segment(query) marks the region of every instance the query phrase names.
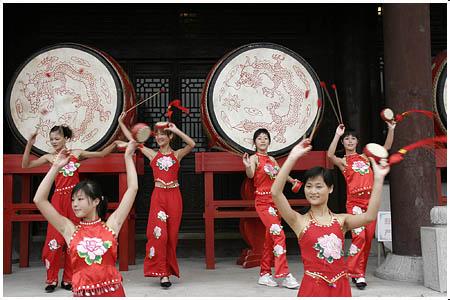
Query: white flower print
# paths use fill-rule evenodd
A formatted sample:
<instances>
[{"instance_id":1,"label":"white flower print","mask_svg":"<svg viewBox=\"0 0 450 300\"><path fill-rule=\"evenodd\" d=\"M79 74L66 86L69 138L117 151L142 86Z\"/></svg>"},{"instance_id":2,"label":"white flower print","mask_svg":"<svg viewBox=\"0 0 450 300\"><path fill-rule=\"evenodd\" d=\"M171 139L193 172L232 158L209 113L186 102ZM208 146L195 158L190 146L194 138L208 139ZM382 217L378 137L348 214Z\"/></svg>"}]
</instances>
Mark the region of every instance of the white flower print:
<instances>
[{"instance_id":1,"label":"white flower print","mask_svg":"<svg viewBox=\"0 0 450 300\"><path fill-rule=\"evenodd\" d=\"M45 266L47 270L50 268L50 261L47 259L45 259Z\"/></svg>"},{"instance_id":2,"label":"white flower print","mask_svg":"<svg viewBox=\"0 0 450 300\"><path fill-rule=\"evenodd\" d=\"M363 213L362 209L360 209L362 208L358 206L354 206L352 209L352 213L355 215L358 215Z\"/></svg>"},{"instance_id":3,"label":"white flower print","mask_svg":"<svg viewBox=\"0 0 450 300\"><path fill-rule=\"evenodd\" d=\"M268 209L268 213L272 216L277 216L277 211L274 207L270 206Z\"/></svg>"},{"instance_id":4,"label":"white flower print","mask_svg":"<svg viewBox=\"0 0 450 300\"><path fill-rule=\"evenodd\" d=\"M365 230L365 226L363 226L356 228L352 229L352 232L357 235L358 235L363 231Z\"/></svg>"},{"instance_id":5,"label":"white flower print","mask_svg":"<svg viewBox=\"0 0 450 300\"><path fill-rule=\"evenodd\" d=\"M161 235L161 228L157 226L155 226L154 229L153 234L156 239L160 239L159 238Z\"/></svg>"},{"instance_id":6,"label":"white flower print","mask_svg":"<svg viewBox=\"0 0 450 300\"><path fill-rule=\"evenodd\" d=\"M343 255L342 244L342 240L333 233L332 234L319 237L317 243L312 247L317 250L318 250L317 257L321 259L325 259L328 263L332 263L336 259L340 259Z\"/></svg>"},{"instance_id":7,"label":"white flower print","mask_svg":"<svg viewBox=\"0 0 450 300\"><path fill-rule=\"evenodd\" d=\"M53 239L49 241L48 245L50 250L53 251L54 251L61 247L62 246L58 244L56 240L57 239Z\"/></svg>"},{"instance_id":8,"label":"white flower print","mask_svg":"<svg viewBox=\"0 0 450 300\"><path fill-rule=\"evenodd\" d=\"M366 162L359 160L358 161L354 161L352 165L352 169L356 172L360 173L362 175L368 174L369 172L369 164L366 163Z\"/></svg>"},{"instance_id":9,"label":"white flower print","mask_svg":"<svg viewBox=\"0 0 450 300\"><path fill-rule=\"evenodd\" d=\"M158 169L168 171L170 167L174 165L175 164L175 160L168 156L162 156L157 160L156 165L160 168Z\"/></svg>"},{"instance_id":10,"label":"white flower print","mask_svg":"<svg viewBox=\"0 0 450 300\"><path fill-rule=\"evenodd\" d=\"M62 168L61 168L59 172L63 174L64 177L71 176L73 176L75 172L78 168L80 165L80 163L75 163L71 161L67 164Z\"/></svg>"},{"instance_id":11,"label":"white flower print","mask_svg":"<svg viewBox=\"0 0 450 300\"><path fill-rule=\"evenodd\" d=\"M277 224L272 224L269 230L271 234L276 235L280 235L282 230L282 226L281 226Z\"/></svg>"},{"instance_id":12,"label":"white flower print","mask_svg":"<svg viewBox=\"0 0 450 300\"><path fill-rule=\"evenodd\" d=\"M112 241L103 241L102 239L95 237L94 238L84 237L78 244L76 248L78 253L79 257L84 258L86 263L91 266L94 263L101 264L102 260L102 257L112 245Z\"/></svg>"},{"instance_id":13,"label":"white flower print","mask_svg":"<svg viewBox=\"0 0 450 300\"><path fill-rule=\"evenodd\" d=\"M265 172L268 176L269 174L270 179L275 179L279 171L279 167L278 166L274 166L270 164L265 164L264 169Z\"/></svg>"},{"instance_id":14,"label":"white flower print","mask_svg":"<svg viewBox=\"0 0 450 300\"><path fill-rule=\"evenodd\" d=\"M152 259L155 255L155 250L153 246L149 249L149 258Z\"/></svg>"},{"instance_id":15,"label":"white flower print","mask_svg":"<svg viewBox=\"0 0 450 300\"><path fill-rule=\"evenodd\" d=\"M282 246L277 244L278 245L274 246L273 251L275 257L278 257L285 253L286 253L286 251Z\"/></svg>"},{"instance_id":16,"label":"white flower print","mask_svg":"<svg viewBox=\"0 0 450 300\"><path fill-rule=\"evenodd\" d=\"M166 222L166 221L168 217L168 215L163 211L159 211L157 215L158 219L162 220L160 221Z\"/></svg>"},{"instance_id":17,"label":"white flower print","mask_svg":"<svg viewBox=\"0 0 450 300\"><path fill-rule=\"evenodd\" d=\"M352 243L349 249L348 254L349 256L353 256L357 254L360 250L356 245Z\"/></svg>"}]
</instances>

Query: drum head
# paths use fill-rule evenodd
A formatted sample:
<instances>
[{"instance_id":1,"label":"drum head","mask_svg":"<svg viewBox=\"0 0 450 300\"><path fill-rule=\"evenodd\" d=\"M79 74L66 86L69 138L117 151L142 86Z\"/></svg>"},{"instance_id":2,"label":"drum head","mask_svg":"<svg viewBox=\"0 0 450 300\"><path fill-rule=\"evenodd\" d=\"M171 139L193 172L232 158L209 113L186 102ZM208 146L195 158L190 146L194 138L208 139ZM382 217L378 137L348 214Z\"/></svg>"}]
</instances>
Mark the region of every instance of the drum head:
<instances>
[{"instance_id":1,"label":"drum head","mask_svg":"<svg viewBox=\"0 0 450 300\"><path fill-rule=\"evenodd\" d=\"M36 142L33 148L33 153L42 154L52 150L49 140L49 130L56 125L67 125L73 130L73 137L67 146L74 149L96 150L106 143L116 132L118 115L123 111L125 99L124 92L125 88L120 73L115 65L107 55L95 49L77 44L59 44L44 49L31 56L17 71L8 89L5 101L7 119L14 135L21 143L25 143L31 134L37 130L38 134ZM132 95L135 93L126 93Z\"/></svg>"},{"instance_id":2,"label":"drum head","mask_svg":"<svg viewBox=\"0 0 450 300\"><path fill-rule=\"evenodd\" d=\"M205 127L215 146L239 153L255 151L252 138L255 131L260 128L265 128L271 133L271 143L269 147L269 154L276 157L284 155L307 134L311 132L315 119L320 117L322 109L318 103L318 99L323 99L320 87L320 80L312 68L302 57L291 50L279 45L268 43L256 43L243 46L230 52L217 63L211 71L204 87L202 102L202 116Z\"/></svg>"},{"instance_id":3,"label":"drum head","mask_svg":"<svg viewBox=\"0 0 450 300\"><path fill-rule=\"evenodd\" d=\"M447 98L446 100L447 92L446 93L447 85L447 61L446 50L437 55L433 63L433 68L432 72L433 76L433 93L434 107L436 112L437 112L439 124L442 130L446 133L447 131L447 112L446 108L447 104Z\"/></svg>"}]
</instances>

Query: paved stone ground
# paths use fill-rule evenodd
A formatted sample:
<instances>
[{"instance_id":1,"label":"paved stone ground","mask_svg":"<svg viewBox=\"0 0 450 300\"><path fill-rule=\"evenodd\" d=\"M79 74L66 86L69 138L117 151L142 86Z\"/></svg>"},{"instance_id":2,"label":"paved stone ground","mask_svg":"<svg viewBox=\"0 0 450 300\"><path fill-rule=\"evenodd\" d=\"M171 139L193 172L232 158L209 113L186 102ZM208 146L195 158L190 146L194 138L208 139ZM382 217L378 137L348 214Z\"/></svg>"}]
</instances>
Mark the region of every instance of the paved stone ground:
<instances>
[{"instance_id":1,"label":"paved stone ground","mask_svg":"<svg viewBox=\"0 0 450 300\"><path fill-rule=\"evenodd\" d=\"M297 290L291 290L280 287L265 287L257 284L259 268L244 269L235 264L235 258L216 258L216 270L205 270L204 258L199 257L179 258L181 278L172 278L173 286L166 291L159 286L159 280L155 278L144 278L143 273L143 259L137 260L137 265L131 266L128 272L122 272L124 279L124 286L127 296L140 297L236 297L244 296L249 297L293 297L297 296ZM45 267L39 262L34 260L29 268L19 268L17 263L13 265L13 273L3 277L3 296L8 297L70 297L71 293L60 288L53 293L47 295L43 289L44 285ZM369 257L368 276L367 275L368 286L364 292L352 287L353 296L360 297L441 297L447 300L447 294L440 293L427 288L420 284L388 281L378 278L373 275L377 262L377 257ZM290 268L295 277L301 281L303 274L303 266L299 261L299 257L293 255L288 257Z\"/></svg>"}]
</instances>

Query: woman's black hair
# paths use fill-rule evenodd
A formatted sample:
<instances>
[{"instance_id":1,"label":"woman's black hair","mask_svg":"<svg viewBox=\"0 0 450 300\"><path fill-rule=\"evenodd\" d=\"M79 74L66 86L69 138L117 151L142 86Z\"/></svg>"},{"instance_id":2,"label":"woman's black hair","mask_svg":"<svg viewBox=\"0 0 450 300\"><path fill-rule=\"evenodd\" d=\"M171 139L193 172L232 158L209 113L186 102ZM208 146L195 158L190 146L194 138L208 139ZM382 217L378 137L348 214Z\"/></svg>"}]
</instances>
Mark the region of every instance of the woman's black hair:
<instances>
[{"instance_id":1,"label":"woman's black hair","mask_svg":"<svg viewBox=\"0 0 450 300\"><path fill-rule=\"evenodd\" d=\"M50 131L50 133L54 132L58 132L59 134L65 138L71 139L73 135L72 130L67 126L61 125L57 125L53 127L52 127Z\"/></svg>"},{"instance_id":2,"label":"woman's black hair","mask_svg":"<svg viewBox=\"0 0 450 300\"><path fill-rule=\"evenodd\" d=\"M323 168L323 167L318 166L316 167L311 168L305 172L303 178L304 176L303 181L305 185L309 179L318 177L322 177L326 185L330 188L333 184L333 177L332 172L328 169Z\"/></svg>"},{"instance_id":3,"label":"woman's black hair","mask_svg":"<svg viewBox=\"0 0 450 300\"><path fill-rule=\"evenodd\" d=\"M269 140L269 144L271 142L271 138L270 134L268 130L264 128L260 128L256 130L253 136L253 140L254 144L256 144L256 140L259 135L262 134L266 134Z\"/></svg>"},{"instance_id":4,"label":"woman's black hair","mask_svg":"<svg viewBox=\"0 0 450 300\"><path fill-rule=\"evenodd\" d=\"M80 182L73 188L71 196L73 198L76 193L81 190L91 201L98 198L100 201L96 208L97 213L100 218L105 221L107 210L108 201L106 197L102 195L101 188L99 184L91 180L85 180Z\"/></svg>"},{"instance_id":5,"label":"woman's black hair","mask_svg":"<svg viewBox=\"0 0 450 300\"><path fill-rule=\"evenodd\" d=\"M359 135L356 130L350 129L346 129L344 133L341 137L340 139L341 143L343 142L344 138L348 136L352 136L358 139L359 141Z\"/></svg>"}]
</instances>

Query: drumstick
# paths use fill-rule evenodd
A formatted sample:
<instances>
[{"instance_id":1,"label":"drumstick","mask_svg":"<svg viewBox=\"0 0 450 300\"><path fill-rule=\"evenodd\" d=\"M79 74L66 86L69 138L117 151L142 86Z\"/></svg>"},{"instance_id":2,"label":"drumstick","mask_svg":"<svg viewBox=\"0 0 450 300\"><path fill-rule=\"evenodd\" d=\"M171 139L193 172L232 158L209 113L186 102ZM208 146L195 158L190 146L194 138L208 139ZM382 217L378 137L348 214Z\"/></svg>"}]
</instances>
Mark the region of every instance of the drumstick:
<instances>
[{"instance_id":1,"label":"drumstick","mask_svg":"<svg viewBox=\"0 0 450 300\"><path fill-rule=\"evenodd\" d=\"M337 105L338 109L341 122L341 124L343 124L343 120L340 108L339 98L338 97L337 88L335 84L332 84L331 86L334 90L337 102Z\"/></svg>"},{"instance_id":2,"label":"drumstick","mask_svg":"<svg viewBox=\"0 0 450 300\"><path fill-rule=\"evenodd\" d=\"M322 105L322 100L319 98L317 102L318 106L318 112L314 122L314 125L311 133L309 137L309 138L311 141L313 137L317 128L317 124L320 117L320 113L319 111Z\"/></svg>"},{"instance_id":3,"label":"drumstick","mask_svg":"<svg viewBox=\"0 0 450 300\"><path fill-rule=\"evenodd\" d=\"M126 111L124 112L127 113L131 110L135 108L145 102L153 98L161 93L164 93L165 92L164 88L161 88L160 90L149 97L139 102Z\"/></svg>"},{"instance_id":4,"label":"drumstick","mask_svg":"<svg viewBox=\"0 0 450 300\"><path fill-rule=\"evenodd\" d=\"M340 120L333 103L326 87L325 81L324 83L323 80L320 84L323 90L324 90L327 97L331 105L335 115L339 124L342 124L341 120Z\"/></svg>"}]
</instances>

